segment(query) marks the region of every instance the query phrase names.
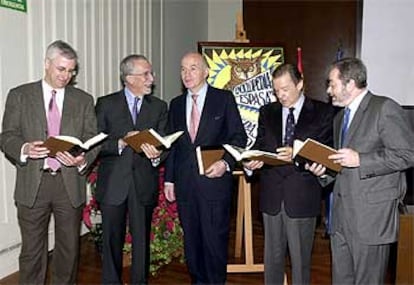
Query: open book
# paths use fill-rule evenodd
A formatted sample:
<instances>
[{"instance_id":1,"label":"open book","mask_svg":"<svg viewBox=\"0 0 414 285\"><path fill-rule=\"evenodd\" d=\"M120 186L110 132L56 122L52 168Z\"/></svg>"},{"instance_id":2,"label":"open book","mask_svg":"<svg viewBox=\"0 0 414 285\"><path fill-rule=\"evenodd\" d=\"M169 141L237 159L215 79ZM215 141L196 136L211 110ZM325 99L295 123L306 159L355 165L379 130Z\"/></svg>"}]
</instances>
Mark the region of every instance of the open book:
<instances>
[{"instance_id":1,"label":"open book","mask_svg":"<svg viewBox=\"0 0 414 285\"><path fill-rule=\"evenodd\" d=\"M87 151L92 147L103 141L108 135L104 133L99 133L99 134L91 138L84 143L75 137L62 135L50 137L44 142L43 146L47 147L50 151L49 156L54 157L58 151L62 152L67 151L72 155L76 157L83 152Z\"/></svg>"},{"instance_id":2,"label":"open book","mask_svg":"<svg viewBox=\"0 0 414 285\"><path fill-rule=\"evenodd\" d=\"M293 152L292 156L294 160L305 162L315 162L320 164L324 166L329 170L335 172L339 172L342 168L342 166L333 162L333 160L327 159L329 155L337 153L337 150L334 149L315 140L308 138L304 142L299 140L295 140L293 144Z\"/></svg>"},{"instance_id":3,"label":"open book","mask_svg":"<svg viewBox=\"0 0 414 285\"><path fill-rule=\"evenodd\" d=\"M141 147L142 144L147 143L152 145L156 147L161 147L170 148L173 142L177 140L184 132L182 131L178 131L169 135L162 136L153 129L151 127L150 129L144 130L136 134L129 136L123 138L126 143L133 148L135 152L142 152Z\"/></svg>"},{"instance_id":4,"label":"open book","mask_svg":"<svg viewBox=\"0 0 414 285\"><path fill-rule=\"evenodd\" d=\"M200 175L204 175L206 170L214 163L219 160L222 159L225 152L225 150L221 148L213 147L202 147L198 146L196 149L196 153L198 166Z\"/></svg>"},{"instance_id":5,"label":"open book","mask_svg":"<svg viewBox=\"0 0 414 285\"><path fill-rule=\"evenodd\" d=\"M266 164L274 166L283 165L288 164L289 162L279 159L277 153L267 152L268 151L254 150L248 150L237 146L226 144L222 146L234 157L236 161L249 160L255 160L262 161Z\"/></svg>"}]
</instances>

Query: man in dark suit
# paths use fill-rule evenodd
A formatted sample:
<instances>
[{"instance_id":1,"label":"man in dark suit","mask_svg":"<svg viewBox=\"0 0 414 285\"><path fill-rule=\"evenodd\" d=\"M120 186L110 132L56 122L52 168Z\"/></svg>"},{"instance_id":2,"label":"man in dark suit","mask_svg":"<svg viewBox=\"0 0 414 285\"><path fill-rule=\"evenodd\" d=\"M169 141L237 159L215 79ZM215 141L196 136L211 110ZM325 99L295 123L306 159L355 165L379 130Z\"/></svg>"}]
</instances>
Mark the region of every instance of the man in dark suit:
<instances>
[{"instance_id":1,"label":"man in dark suit","mask_svg":"<svg viewBox=\"0 0 414 285\"><path fill-rule=\"evenodd\" d=\"M45 284L48 254L48 227L51 214L53 213L55 224L55 247L53 253L51 276L53 284L75 284L77 272L81 215L85 197L85 179L82 175L95 158L96 150L74 157L67 152L58 152L55 159L47 158L49 150L42 146L48 135L70 135L84 141L96 135L96 120L92 97L83 91L69 85L77 69L77 55L71 46L62 41L55 41L47 47L45 62L45 75L43 80L19 86L11 90L8 96L4 115L1 146L7 157L16 165L17 171L16 189L14 194L22 238L22 245L19 261L19 283L24 284Z\"/></svg>"},{"instance_id":2,"label":"man in dark suit","mask_svg":"<svg viewBox=\"0 0 414 285\"><path fill-rule=\"evenodd\" d=\"M192 284L224 284L226 279L227 251L229 228L231 193L233 188L231 171L234 167L235 162L227 153L222 159L217 161L206 170L206 175L199 175L195 150L196 146L220 146L225 143L244 147L247 139L235 101L231 92L214 88L206 83L209 72L207 64L199 53L187 53L181 61L181 76L184 86L188 89L185 93L173 99L170 105L168 128L170 132L181 130L186 131L172 147L166 163L165 190L166 197L170 201L177 199L179 215L184 232L185 257L192 280Z\"/></svg>"},{"instance_id":3,"label":"man in dark suit","mask_svg":"<svg viewBox=\"0 0 414 285\"><path fill-rule=\"evenodd\" d=\"M265 269L265 284L283 284L284 280L285 258L288 247L292 268L292 284L310 284L311 256L317 215L320 215L321 193L321 187L315 177L299 165L291 164L283 166L270 167L258 161L251 161L243 164L249 170L260 169L260 209L263 213L265 236L264 263ZM294 139L304 140L311 138L328 145L332 143L332 128L333 108L328 104L316 101L304 96L303 91L303 79L295 65L285 64L278 67L272 74L274 88L278 101L264 106L260 109L258 131L256 142L253 148L272 152L278 152L280 158L290 163L292 159L292 143Z\"/></svg>"},{"instance_id":4,"label":"man in dark suit","mask_svg":"<svg viewBox=\"0 0 414 285\"><path fill-rule=\"evenodd\" d=\"M147 144L141 145L143 153L137 153L124 142L123 137L151 128L164 135L167 122L167 103L151 95L154 79L151 63L144 56L132 54L123 59L120 65L121 80L124 86L121 91L99 98L96 107L99 131L105 132L109 135L108 139L103 143L99 157L99 165L96 197L102 211L103 229L103 257L102 284L122 284L122 256L127 220L132 239L132 260L130 280L130 284L147 284L149 268L149 248L152 213L158 197L158 176L161 151L157 150L154 146Z\"/></svg>"},{"instance_id":5,"label":"man in dark suit","mask_svg":"<svg viewBox=\"0 0 414 285\"><path fill-rule=\"evenodd\" d=\"M333 63L330 67L328 92L332 98L333 105L346 108L338 113L334 120L334 147L339 148L338 153L329 157L344 167L336 177L334 187L331 242L332 256L332 284L383 284L388 263L390 245L397 240L399 221L398 204L405 194L406 182L403 170L413 165L414 157L414 134L402 109L397 103L386 97L373 95L367 88L367 71L362 61L355 58L348 58ZM312 164L310 170L319 176L325 174L325 168L320 165ZM326 183L333 179L329 177L323 177Z\"/></svg>"}]
</instances>

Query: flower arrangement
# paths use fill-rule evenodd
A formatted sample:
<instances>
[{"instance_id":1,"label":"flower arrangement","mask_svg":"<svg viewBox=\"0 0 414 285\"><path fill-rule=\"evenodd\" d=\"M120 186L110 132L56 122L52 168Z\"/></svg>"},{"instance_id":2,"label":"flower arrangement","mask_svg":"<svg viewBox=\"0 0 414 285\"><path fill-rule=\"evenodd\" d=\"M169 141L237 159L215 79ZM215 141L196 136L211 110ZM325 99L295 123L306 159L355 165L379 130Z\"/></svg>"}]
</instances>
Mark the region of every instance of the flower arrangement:
<instances>
[{"instance_id":1,"label":"flower arrangement","mask_svg":"<svg viewBox=\"0 0 414 285\"><path fill-rule=\"evenodd\" d=\"M171 262L175 258L179 258L181 262L184 262L183 239L183 231L179 221L176 202L170 203L167 201L163 191L164 187L164 169L161 168L160 173L159 188L160 190L158 202L158 206L154 209L151 228L150 261L150 270L151 274L155 275L159 268Z\"/></svg>"},{"instance_id":2,"label":"flower arrangement","mask_svg":"<svg viewBox=\"0 0 414 285\"><path fill-rule=\"evenodd\" d=\"M102 219L98 204L95 198L96 185L97 177L97 166L92 171L87 178L87 198L88 202L85 206L83 210L83 221L87 228L89 229L91 238L97 248L98 252L101 253L102 249L103 238Z\"/></svg>"},{"instance_id":3,"label":"flower arrangement","mask_svg":"<svg viewBox=\"0 0 414 285\"><path fill-rule=\"evenodd\" d=\"M171 262L175 258L179 258L180 262L184 262L183 241L183 232L179 221L176 202L170 203L166 200L163 189L164 185L164 169L160 168L159 195L158 204L154 210L151 228L150 259L150 274L155 275L161 267ZM97 171L96 166L87 178L88 188L88 202L85 206L83 212L83 221L90 231L90 235L92 240L100 253L102 249L102 220L100 211L94 195L96 190ZM132 248L132 239L131 234L127 231L123 249L125 254L130 256Z\"/></svg>"}]
</instances>

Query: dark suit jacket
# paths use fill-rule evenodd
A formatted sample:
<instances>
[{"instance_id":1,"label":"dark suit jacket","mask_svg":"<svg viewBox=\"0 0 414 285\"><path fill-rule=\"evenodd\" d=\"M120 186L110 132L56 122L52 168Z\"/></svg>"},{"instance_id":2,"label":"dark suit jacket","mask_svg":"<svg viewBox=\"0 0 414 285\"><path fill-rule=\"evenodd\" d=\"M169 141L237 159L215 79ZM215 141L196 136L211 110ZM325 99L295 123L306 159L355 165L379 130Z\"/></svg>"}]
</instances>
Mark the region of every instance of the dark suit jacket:
<instances>
[{"instance_id":1,"label":"dark suit jacket","mask_svg":"<svg viewBox=\"0 0 414 285\"><path fill-rule=\"evenodd\" d=\"M392 100L386 97L376 96L369 92L360 103L349 128L343 147L353 149L359 153L360 161L360 167L352 168L344 168L336 177L336 181L334 186L333 231L336 229L339 218L347 223L355 238L366 244L382 244L394 242L397 238L399 222L398 200L403 198L406 188L406 183L404 175L401 171L413 165L414 159L414 135L408 120L404 115L402 108ZM334 122L334 138L335 148L339 147L340 134L343 116L343 110L336 115ZM343 210L338 211L337 198L339 194Z\"/></svg>"},{"instance_id":2,"label":"dark suit jacket","mask_svg":"<svg viewBox=\"0 0 414 285\"><path fill-rule=\"evenodd\" d=\"M25 84L11 90L7 98L6 106L3 120L2 149L6 155L16 166L17 170L16 187L14 197L16 202L29 207L33 206L37 195L42 173L41 170L44 165L44 159L28 159L26 163L21 163L20 158L22 145L26 142L37 140L45 140L47 137L47 122L42 89L41 81ZM96 116L95 116L93 99L90 95L81 90L71 86L65 87L65 94L61 122L61 135L67 135L76 137L84 141L96 135ZM77 167L66 167L62 166L62 175L68 195L73 207L78 207L85 202L86 191L85 190L85 177L79 175ZM86 153L86 158L88 163L92 163L96 157L97 149L94 149Z\"/></svg>"},{"instance_id":3,"label":"dark suit jacket","mask_svg":"<svg viewBox=\"0 0 414 285\"><path fill-rule=\"evenodd\" d=\"M244 147L247 139L234 97L231 92L214 88L209 85L200 121L197 136L194 143L192 143L188 132L186 120L186 93L173 99L170 104L168 127L169 132L174 132L182 129L184 133L173 145L171 151L167 159L166 166L165 181L174 182L176 197L178 202L187 202L191 186L196 183L197 189L201 191L201 195L208 200L220 200L230 197L232 189L232 176L231 172L226 172L222 177L212 179L199 175L195 149L198 146L220 146L223 144L231 144ZM230 155L226 154L224 158L228 163L232 170L235 164L234 160Z\"/></svg>"},{"instance_id":4,"label":"dark suit jacket","mask_svg":"<svg viewBox=\"0 0 414 285\"><path fill-rule=\"evenodd\" d=\"M110 205L118 205L126 199L128 191L131 186L138 191L138 196L142 204L155 204L158 196L158 175L159 171L158 167L153 167L150 160L146 157L144 153L137 154L130 147L126 147L120 156L118 149L118 139L124 137L130 130L143 130L152 128L162 135L165 135L165 129L167 122L167 104L156 97L148 95L144 96L141 107L136 126L134 126L123 90L118 92L99 98L97 102L96 109L98 121L98 130L109 134L108 139L103 143L99 157L99 165L96 197L98 201Z\"/></svg>"},{"instance_id":5,"label":"dark suit jacket","mask_svg":"<svg viewBox=\"0 0 414 285\"><path fill-rule=\"evenodd\" d=\"M282 200L284 203L285 210L290 217L298 218L301 217L312 217L320 214L321 192L321 187L314 175L307 171L292 165L272 167L265 165L260 171L260 210L268 214L274 215L280 212ZM325 144L332 145L332 130L333 108L328 104L309 99L305 97L304 103L295 127L295 139L306 140L304 139L311 138ZM257 149L274 152L276 148L283 146L282 129L282 106L278 101L264 106L260 110L258 132L257 138L253 149Z\"/></svg>"}]
</instances>

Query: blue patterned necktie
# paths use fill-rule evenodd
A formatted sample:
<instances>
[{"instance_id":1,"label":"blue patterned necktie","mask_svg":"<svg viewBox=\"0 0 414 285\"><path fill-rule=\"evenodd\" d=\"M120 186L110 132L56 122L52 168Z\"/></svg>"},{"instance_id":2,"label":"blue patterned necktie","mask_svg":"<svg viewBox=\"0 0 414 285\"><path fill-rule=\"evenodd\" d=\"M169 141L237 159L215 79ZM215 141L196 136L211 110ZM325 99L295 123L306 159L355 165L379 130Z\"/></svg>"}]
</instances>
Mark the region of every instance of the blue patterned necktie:
<instances>
[{"instance_id":1,"label":"blue patterned necktie","mask_svg":"<svg viewBox=\"0 0 414 285\"><path fill-rule=\"evenodd\" d=\"M344 114L342 126L341 135L341 142L340 147L343 147L346 137L349 125L350 114L350 110L347 106L344 110Z\"/></svg>"},{"instance_id":2,"label":"blue patterned necktie","mask_svg":"<svg viewBox=\"0 0 414 285\"><path fill-rule=\"evenodd\" d=\"M287 146L293 146L294 137L295 127L294 113L293 113L295 109L296 108L293 107L289 108L289 113L286 120L285 133L284 145Z\"/></svg>"}]
</instances>

